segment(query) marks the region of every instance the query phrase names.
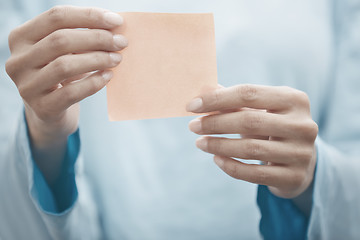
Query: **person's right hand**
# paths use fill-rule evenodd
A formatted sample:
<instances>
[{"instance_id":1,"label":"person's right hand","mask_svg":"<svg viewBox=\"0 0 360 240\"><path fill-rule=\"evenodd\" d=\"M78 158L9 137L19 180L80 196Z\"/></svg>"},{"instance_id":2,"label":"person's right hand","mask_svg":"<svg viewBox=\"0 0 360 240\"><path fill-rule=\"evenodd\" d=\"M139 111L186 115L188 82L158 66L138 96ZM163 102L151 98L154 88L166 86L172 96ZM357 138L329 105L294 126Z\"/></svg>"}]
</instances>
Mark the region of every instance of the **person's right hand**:
<instances>
[{"instance_id":1,"label":"person's right hand","mask_svg":"<svg viewBox=\"0 0 360 240\"><path fill-rule=\"evenodd\" d=\"M112 77L112 73L109 69L119 64L122 56L116 52L127 46L127 41L122 35L114 35L111 30L121 25L123 21L120 15L106 10L95 8L84 8L69 6L56 6L13 30L9 36L9 45L11 56L6 63L6 71L16 85L24 102L26 117L33 146L38 149L46 149L48 145L60 139L64 141L71 134L75 132L78 126L79 111L78 102L102 89Z\"/></svg>"}]
</instances>

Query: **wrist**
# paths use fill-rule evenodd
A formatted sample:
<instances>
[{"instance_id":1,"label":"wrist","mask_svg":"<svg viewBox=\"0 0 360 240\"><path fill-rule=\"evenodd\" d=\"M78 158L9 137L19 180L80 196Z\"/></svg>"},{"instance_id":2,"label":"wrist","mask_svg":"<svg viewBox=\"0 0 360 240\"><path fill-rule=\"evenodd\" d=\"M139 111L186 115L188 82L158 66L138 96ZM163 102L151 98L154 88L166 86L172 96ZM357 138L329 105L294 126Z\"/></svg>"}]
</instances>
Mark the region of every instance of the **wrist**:
<instances>
[{"instance_id":1,"label":"wrist","mask_svg":"<svg viewBox=\"0 0 360 240\"><path fill-rule=\"evenodd\" d=\"M33 160L43 175L47 183L51 186L56 180L59 176L65 155L67 146L67 135L64 134L58 131L53 131L51 127L42 121L32 112L25 108L25 119L27 127L27 131L29 139L29 142Z\"/></svg>"},{"instance_id":2,"label":"wrist","mask_svg":"<svg viewBox=\"0 0 360 240\"><path fill-rule=\"evenodd\" d=\"M36 149L41 151L53 148L58 148L66 144L67 139L71 134L75 132L77 128L77 124L72 128L67 127L66 118L63 116L61 116L57 119L53 119L49 121L45 121L39 118L35 112L31 109L25 105L25 116L28 128L28 131L32 146Z\"/></svg>"}]
</instances>

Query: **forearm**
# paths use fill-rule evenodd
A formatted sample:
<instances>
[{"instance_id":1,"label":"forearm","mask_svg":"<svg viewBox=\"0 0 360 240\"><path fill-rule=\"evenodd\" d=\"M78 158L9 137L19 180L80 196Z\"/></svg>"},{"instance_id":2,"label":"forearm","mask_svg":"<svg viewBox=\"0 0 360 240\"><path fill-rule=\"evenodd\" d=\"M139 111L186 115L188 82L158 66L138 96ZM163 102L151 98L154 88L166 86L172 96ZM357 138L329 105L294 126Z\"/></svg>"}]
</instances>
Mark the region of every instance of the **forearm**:
<instances>
[{"instance_id":1,"label":"forearm","mask_svg":"<svg viewBox=\"0 0 360 240\"><path fill-rule=\"evenodd\" d=\"M60 134L56 131L52 131L50 127L45 124L41 124L40 121L35 119L36 116L26 111L26 121L28 129L28 133L32 155L34 161L40 170L50 187L59 176L65 155L68 136Z\"/></svg>"}]
</instances>

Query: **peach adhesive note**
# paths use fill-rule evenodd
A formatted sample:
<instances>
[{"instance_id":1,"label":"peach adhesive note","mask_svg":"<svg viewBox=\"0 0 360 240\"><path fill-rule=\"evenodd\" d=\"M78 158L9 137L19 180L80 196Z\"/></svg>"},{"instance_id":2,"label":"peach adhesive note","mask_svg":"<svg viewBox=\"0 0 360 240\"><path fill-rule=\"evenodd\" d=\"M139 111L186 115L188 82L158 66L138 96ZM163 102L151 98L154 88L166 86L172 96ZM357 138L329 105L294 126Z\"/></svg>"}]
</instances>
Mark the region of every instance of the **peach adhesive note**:
<instances>
[{"instance_id":1,"label":"peach adhesive note","mask_svg":"<svg viewBox=\"0 0 360 240\"><path fill-rule=\"evenodd\" d=\"M208 13L192 14L125 12L123 12L119 14L124 18L124 24L113 32L125 35L129 42L128 47L121 51L123 58L119 66L113 69L114 76L107 86L108 112L110 121L145 119L187 116L194 115L185 110L186 104L195 97L206 91L217 88L217 73L215 39L213 14Z\"/></svg>"}]
</instances>

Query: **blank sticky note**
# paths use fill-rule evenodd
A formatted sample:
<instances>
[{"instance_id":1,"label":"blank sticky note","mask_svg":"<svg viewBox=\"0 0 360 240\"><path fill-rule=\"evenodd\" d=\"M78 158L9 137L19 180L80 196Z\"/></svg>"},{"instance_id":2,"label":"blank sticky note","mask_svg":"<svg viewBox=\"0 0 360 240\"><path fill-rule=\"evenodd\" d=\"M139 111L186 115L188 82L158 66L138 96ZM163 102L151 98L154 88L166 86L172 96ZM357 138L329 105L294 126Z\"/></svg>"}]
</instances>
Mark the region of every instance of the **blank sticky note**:
<instances>
[{"instance_id":1,"label":"blank sticky note","mask_svg":"<svg viewBox=\"0 0 360 240\"><path fill-rule=\"evenodd\" d=\"M128 47L121 51L123 59L119 66L113 69L114 76L107 86L108 109L109 119L113 121L142 119L176 117L194 115L185 110L186 104L201 93L217 87L217 76L215 38L213 15L205 13L194 14L152 13L127 12L119 14L124 18L124 24L114 32L124 35L129 41Z\"/></svg>"}]
</instances>

